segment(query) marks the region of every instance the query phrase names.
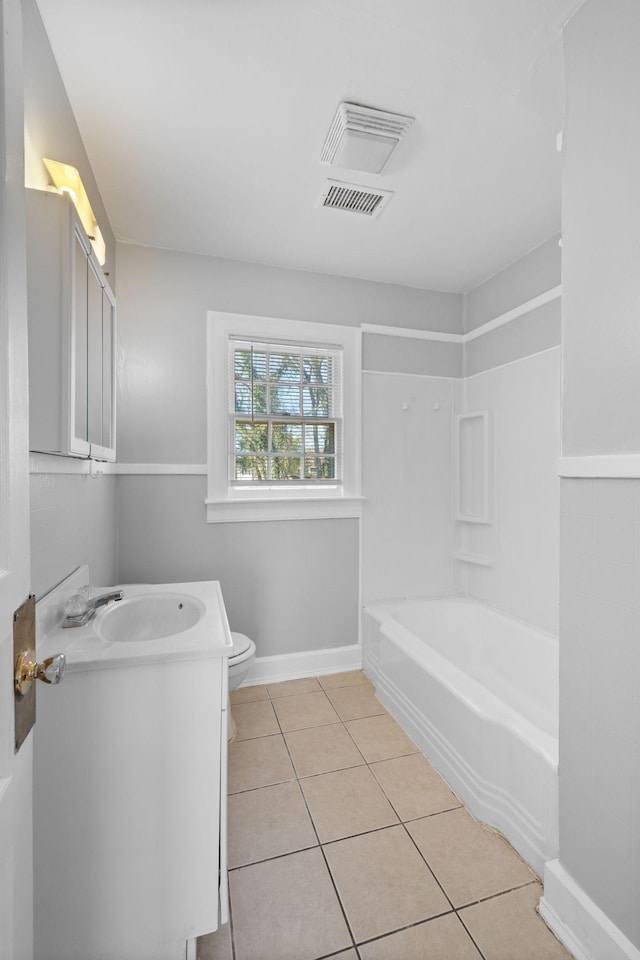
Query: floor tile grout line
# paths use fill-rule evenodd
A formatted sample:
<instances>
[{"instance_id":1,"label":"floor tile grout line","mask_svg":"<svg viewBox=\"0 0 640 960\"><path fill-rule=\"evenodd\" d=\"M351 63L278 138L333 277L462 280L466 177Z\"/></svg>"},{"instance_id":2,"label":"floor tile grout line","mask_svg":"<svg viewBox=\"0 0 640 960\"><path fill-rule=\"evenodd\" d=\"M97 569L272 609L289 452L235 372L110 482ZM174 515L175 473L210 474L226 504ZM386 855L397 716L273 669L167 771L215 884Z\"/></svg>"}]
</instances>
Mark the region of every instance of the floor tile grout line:
<instances>
[{"instance_id":1,"label":"floor tile grout line","mask_svg":"<svg viewBox=\"0 0 640 960\"><path fill-rule=\"evenodd\" d=\"M235 942L234 930L233 913L231 899L230 890L228 891L229 909L229 919L231 946L232 957L231 960L237 960L237 954Z\"/></svg>"},{"instance_id":2,"label":"floor tile grout line","mask_svg":"<svg viewBox=\"0 0 640 960\"><path fill-rule=\"evenodd\" d=\"M352 718L347 720L339 716L337 720L332 720L329 724L325 723L297 729L303 730L316 729L323 726L334 725L341 723L363 760L363 763L355 764L333 770L324 771L299 777L285 734L298 732L295 730L283 731L271 699L284 699L283 697L273 698L269 697L269 702L271 702L285 747L294 772L294 777L289 779L272 784L265 784L264 787L274 786L278 783L296 782L301 794L317 840L317 844L284 854L277 857L267 858L267 861L255 861L255 863L261 863L285 857L306 850L311 850L319 846L325 864L343 916L352 940L352 947L346 947L332 953L323 955L317 960L329 960L346 950L353 949L357 957L360 958L359 946L377 941L402 931L431 921L440 917L455 914L481 957L485 960L483 952L476 942L460 914L460 912L478 904L485 903L540 882L539 878L534 876L529 880L509 888L464 904L458 907L454 906L431 866L426 856L420 849L408 830L406 825L419 820L445 813L461 808L466 809L463 803L456 796L457 805L443 810L405 820L401 818L398 811L371 768L373 764L381 763L389 759L398 759L415 754L401 754L397 757L392 757L374 760L367 760L352 736L347 723L362 719L368 719L377 716L391 715L385 710L383 714L372 714L368 716ZM451 910L385 933L377 937L371 938L358 944L353 932L324 851L323 847L356 837L377 832L391 828L393 826L402 826L442 892L447 901L451 906ZM381 791L389 803L399 822L395 824L391 824L325 842L321 841L300 781L343 770L358 769L363 765L367 767ZM237 791L238 794L264 788L260 786L243 791ZM236 871L254 864L247 864L230 869ZM232 935L232 949L235 957L235 939ZM345 689L350 686L364 685L364 683L347 685L339 689ZM255 737L248 740L262 739L265 737ZM230 921L232 912L230 903ZM330 699L327 695L327 700L331 703ZM310 693L319 691L306 691ZM273 736L271 733L265 736ZM304 697L304 694L297 694ZM326 692L322 687L322 692ZM420 754L419 750L415 751Z\"/></svg>"},{"instance_id":3,"label":"floor tile grout line","mask_svg":"<svg viewBox=\"0 0 640 960\"><path fill-rule=\"evenodd\" d=\"M416 842L407 828L405 823L402 823L402 826L410 840L424 862L447 901L451 906L452 910L455 911L455 907L451 899L448 895L442 884L438 878L423 852L421 851Z\"/></svg>"},{"instance_id":4,"label":"floor tile grout line","mask_svg":"<svg viewBox=\"0 0 640 960\"><path fill-rule=\"evenodd\" d=\"M359 769L364 766L367 766L366 761L361 762L363 763L356 763L323 771L302 775L298 775L298 780L309 780L332 773L336 773L348 770Z\"/></svg>"},{"instance_id":5,"label":"floor tile grout line","mask_svg":"<svg viewBox=\"0 0 640 960\"><path fill-rule=\"evenodd\" d=\"M483 959L486 960L485 956L479 945L476 941L463 916L461 916L461 912L472 906L486 903L513 892L535 884L541 884L540 878L536 878L511 888L456 908L455 909L456 916L463 925L465 930Z\"/></svg>"},{"instance_id":6,"label":"floor tile grout line","mask_svg":"<svg viewBox=\"0 0 640 960\"><path fill-rule=\"evenodd\" d=\"M458 911L443 886L424 854L420 849L408 830L405 823L402 824L406 832L431 873L446 899L451 904L453 912L463 926L479 954L482 960L486 959L483 953L460 916L458 915Z\"/></svg>"},{"instance_id":7,"label":"floor tile grout line","mask_svg":"<svg viewBox=\"0 0 640 960\"><path fill-rule=\"evenodd\" d=\"M305 777L294 777L289 780L285 780L259 787L253 787L229 796L237 796L242 793L254 793L260 790L266 790L272 787L279 786L283 783L297 783L311 821L318 843L301 847L297 850L293 850L283 854L278 854L273 857L265 857L260 860L255 860L229 868L232 870L239 870L260 863L265 863L271 860L278 860L295 853L299 853L303 850L312 850L316 846L326 847L331 844L340 843L344 840L349 840L390 829L392 827L404 827L407 834L431 873L449 901L452 910L463 909L485 901L536 882L536 880L530 880L509 889L464 904L460 907L455 907L447 895L434 872L426 856L420 849L406 827L407 823L414 823L419 820L425 820L443 813L448 813L461 808L462 804L418 817L413 817L407 820L403 820L380 784L376 780L376 784L384 795L395 815L398 819L396 823L391 823L365 830L360 830L356 833L352 833L330 840L321 840L300 780L310 780L333 773L340 773L344 770L359 770L362 766L366 766L374 777L369 764L365 763L350 767L344 767L337 770L331 770ZM291 755L289 759L293 762Z\"/></svg>"},{"instance_id":8,"label":"floor tile grout line","mask_svg":"<svg viewBox=\"0 0 640 960\"><path fill-rule=\"evenodd\" d=\"M352 941L352 945L355 950L356 942L353 930L347 916L346 911L338 890L331 870L322 846L315 823L307 802L307 799L297 777L296 781L301 794L317 840L323 860L341 912L346 926L347 931ZM283 737L288 754L295 772L295 765L285 738Z\"/></svg>"},{"instance_id":9,"label":"floor tile grout line","mask_svg":"<svg viewBox=\"0 0 640 960\"><path fill-rule=\"evenodd\" d=\"M306 845L297 849L288 851L284 853L278 854L228 868L230 874L247 868L274 862L296 854L309 851L321 847L321 842L316 842L318 843Z\"/></svg>"},{"instance_id":10,"label":"floor tile grout line","mask_svg":"<svg viewBox=\"0 0 640 960\"><path fill-rule=\"evenodd\" d=\"M249 787L238 790L227 789L227 797L233 796L256 789L260 789L266 786L273 786L297 779L295 769L289 757L289 762L291 763L293 776L288 777L280 780L276 780L271 783L267 783L254 787ZM274 734L268 734L262 737L250 738L246 740L239 740L236 738L229 742L229 747L235 744L252 743L258 740L265 740L277 737L281 739L286 750L286 744L283 733L279 732Z\"/></svg>"},{"instance_id":11,"label":"floor tile grout line","mask_svg":"<svg viewBox=\"0 0 640 960\"><path fill-rule=\"evenodd\" d=\"M329 954L325 954L313 960L333 960L333 958L339 957L345 952L352 950L356 953L357 960L360 960L360 955L357 948L357 945L354 944L353 946L340 949Z\"/></svg>"},{"instance_id":12,"label":"floor tile grout line","mask_svg":"<svg viewBox=\"0 0 640 960\"><path fill-rule=\"evenodd\" d=\"M475 938L472 934L467 925L456 909L456 915L459 921L462 925L467 934L473 943L476 949L482 958L482 960L486 960L484 952L481 949Z\"/></svg>"},{"instance_id":13,"label":"floor tile grout line","mask_svg":"<svg viewBox=\"0 0 640 960\"><path fill-rule=\"evenodd\" d=\"M283 782L296 782L302 795L316 838L318 842L314 845L306 846L294 851L290 851L286 853L241 865L231 868L229 872L234 872L254 865L284 858L293 854L320 847L326 865L343 914L349 931L356 948L357 944L354 936L347 918L345 910L323 849L326 846L339 843L345 840L353 839L360 836L368 835L386 830L393 826L401 826L405 827L405 831L416 848L422 859L451 906L451 910L417 922L398 929L387 932L380 937L372 938L366 941L361 941L361 944L375 941L405 929L425 923L440 916L443 916L455 913L458 918L464 925L465 930L473 942L481 956L483 956L482 952L475 942L462 917L458 916L459 912L475 905L487 902L515 891L540 882L538 877L533 877L532 879L504 890L479 899L455 906L447 894L424 854L417 845L414 839L406 828L406 823L414 822L413 820L405 821L400 821L395 824L391 824L381 827L375 828L332 840L324 841L320 840L319 835L305 796L300 784L300 779L311 779L297 777L292 780ZM414 819L427 819L427 817L437 815L436 813ZM362 765L359 766L347 769L359 769ZM262 786L254 789L264 789ZM399 816L394 807L394 813ZM364 764L369 768L370 764ZM439 812L451 812L447 810ZM330 772L341 772L339 771L327 771ZM459 807L451 808L452 809L459 809Z\"/></svg>"},{"instance_id":14,"label":"floor tile grout line","mask_svg":"<svg viewBox=\"0 0 640 960\"><path fill-rule=\"evenodd\" d=\"M376 782L389 803L398 820L403 824L405 823L395 805L382 784L380 782L371 768L374 763L385 763L385 760L374 760L370 761L364 758L364 754L360 751L360 754L363 758L369 772ZM402 759L399 757L388 757L389 760L397 760ZM349 729L344 722L345 729L349 734ZM359 750L358 746L354 741L355 747ZM407 756L414 756L414 754L407 754ZM422 819L421 817L417 817L414 819Z\"/></svg>"},{"instance_id":15,"label":"floor tile grout line","mask_svg":"<svg viewBox=\"0 0 640 960\"><path fill-rule=\"evenodd\" d=\"M319 848L342 915L345 922L346 928L352 942L350 947L345 947L331 953L323 955L319 960L330 957L350 949L354 949L358 958L360 957L357 947L355 938L331 871L322 847L312 815L297 777L295 781L300 791L317 841L315 845L263 860L229 869L229 873L235 872L259 863L263 863L281 859L308 850ZM235 941L232 927L232 947L235 959ZM230 913L230 920L232 910L230 897L229 905ZM293 766L293 760L289 752L290 760ZM288 746L285 739L285 745L288 752Z\"/></svg>"},{"instance_id":16,"label":"floor tile grout line","mask_svg":"<svg viewBox=\"0 0 640 960\"><path fill-rule=\"evenodd\" d=\"M463 910L474 905L485 902L530 885L541 882L537 879L531 880L499 892L467 902L460 906L456 907L447 895L424 854L420 850L408 831L404 822L400 821L364 830L329 840L320 840L315 823L303 792L301 791L308 812L318 841L316 844L307 844L302 847L293 850L230 867L229 872L241 870L251 866L282 859L293 854L313 849L317 846L325 847L381 832L397 827L403 827L428 868L450 903L453 911Z\"/></svg>"},{"instance_id":17,"label":"floor tile grout line","mask_svg":"<svg viewBox=\"0 0 640 960\"><path fill-rule=\"evenodd\" d=\"M485 960L484 954L475 940L459 912L468 907L495 899L498 897L530 885L537 881L533 879L528 881L484 898L480 898L472 902L456 907L444 888L430 864L426 856L420 849L408 830L404 822L402 825L430 871L443 894L451 905L453 911L463 925L465 930L475 946L483 960Z\"/></svg>"},{"instance_id":18,"label":"floor tile grout line","mask_svg":"<svg viewBox=\"0 0 640 960\"><path fill-rule=\"evenodd\" d=\"M352 947L357 950L356 939L344 905L341 898L332 872L324 850L322 844L320 844L320 850L333 888L342 914L350 937L352 941Z\"/></svg>"},{"instance_id":19,"label":"floor tile grout line","mask_svg":"<svg viewBox=\"0 0 640 960\"><path fill-rule=\"evenodd\" d=\"M237 791L229 796L252 792L262 789L288 782L307 780L334 773L339 773L346 770L358 769L365 765L374 779L376 784L391 807L398 819L398 823L404 824L427 818L461 808L465 805L456 798L459 801L453 806L414 817L403 819L400 813L371 768L373 764L379 764L387 761L376 761L368 762L363 758L363 762L359 764L352 764L347 766L305 775L299 775L295 767L295 763L288 744L286 740L286 733L281 734L294 771L294 777L270 784L266 784L255 787L251 787L241 791ZM377 829L385 829L383 828L374 828L373 830L365 831L361 831L364 833L373 832ZM403 756L387 758L391 760L396 759L403 759ZM361 834L354 834L347 837L337 839L348 839L353 836L357 836ZM406 756L413 756L418 754L403 755ZM342 722L343 728L346 723ZM336 841L325 841L328 842L338 842ZM357 745L353 743L357 750ZM258 739L267 739L265 738L255 738Z\"/></svg>"},{"instance_id":20,"label":"floor tile grout line","mask_svg":"<svg viewBox=\"0 0 640 960\"><path fill-rule=\"evenodd\" d=\"M352 736L344 720L339 718L338 722L333 724L324 724L318 726L341 725L345 731L351 742L362 759L362 764L355 764L352 766L341 768L339 769L350 769L354 767L365 765L369 766L368 762ZM296 767L290 752L289 753L290 757L297 779L306 779L309 777L302 777L298 776ZM312 774L307 776L323 775L322 773L334 772L336 771L324 771L319 774ZM289 746L286 742L286 735L283 733L287 750L289 750ZM286 731L289 733L294 733L299 731ZM306 729L317 729L315 728L303 728Z\"/></svg>"},{"instance_id":21,"label":"floor tile grout line","mask_svg":"<svg viewBox=\"0 0 640 960\"><path fill-rule=\"evenodd\" d=\"M227 795L229 797L238 796L247 793L273 786L277 786L286 783L294 782L296 780L295 776L285 780L280 780L254 787L250 787L245 789L233 791L229 791Z\"/></svg>"},{"instance_id":22,"label":"floor tile grout line","mask_svg":"<svg viewBox=\"0 0 640 960\"><path fill-rule=\"evenodd\" d=\"M442 914L443 916L456 912L452 902L428 863L409 832L406 828L397 811L386 794L381 784L379 784L377 779L371 768L371 764L365 759L364 764L378 786L389 803L394 813L398 818L398 824L390 824L384 827L379 827L373 830L368 830L346 837L341 837L336 840L331 840L324 843L321 841L312 815L308 805L306 796L304 796L304 790L300 787L301 793L303 794L308 813L311 818L316 835L320 844L320 848L335 891L349 931L353 940L353 944L359 957L360 953L357 949L358 946L355 935L348 920L347 914L334 879L333 874L325 853L324 847L332 843L339 843L343 841L368 834L379 833L383 830L387 830L392 826L400 826L404 828L405 832L418 851L427 868L435 880L447 901L451 905L451 910L446 911L446 914ZM349 730L346 725L347 721L342 720L342 723L348 734ZM430 917L420 922L424 922L434 919L434 917ZM376 937L370 942L381 939L381 937ZM293 758L289 752L290 759L293 765ZM286 742L286 736L285 738L285 743L287 747L289 751L289 746ZM306 778L297 778L299 784L301 779L308 779ZM377 714L377 716L384 716L384 714ZM358 745L354 743L360 753ZM398 758L392 757L388 759L396 759ZM356 719L367 719L365 717ZM359 768L363 764L358 764ZM388 937L388 933L383 935ZM337 771L327 771L330 772L339 772ZM398 931L389 931L393 933ZM409 754L409 756L413 756L413 754ZM383 762L381 761L373 761L376 762ZM360 755L364 758L363 754ZM353 769L357 768L349 768Z\"/></svg>"},{"instance_id":23,"label":"floor tile grout line","mask_svg":"<svg viewBox=\"0 0 640 960\"><path fill-rule=\"evenodd\" d=\"M275 683L295 682L295 680L316 679L318 682L319 690L305 691L310 693L317 692L327 692L327 689L332 690L350 689L354 687L366 686L371 687L375 696L375 686L368 677L364 680L349 684L344 684L341 686L325 688L320 682L319 676L312 676L303 678L295 678L294 681L277 681L270 685L267 681L263 684L248 685L239 689L249 689L253 686L264 686L266 691L266 696L252 699L245 699L235 700L231 697L231 705L238 705L243 703L258 702L266 700L272 700L283 699L289 696L301 696L305 693L290 693L275 697L270 694L268 688L277 684Z\"/></svg>"},{"instance_id":24,"label":"floor tile grout line","mask_svg":"<svg viewBox=\"0 0 640 960\"><path fill-rule=\"evenodd\" d=\"M456 916L476 949L482 960L486 960L485 954L481 949L475 938L456 910Z\"/></svg>"},{"instance_id":25,"label":"floor tile grout line","mask_svg":"<svg viewBox=\"0 0 640 960\"><path fill-rule=\"evenodd\" d=\"M535 878L516 885L509 888L472 901L467 902L454 908L458 912L463 911L469 908L477 905L486 903L493 900L533 885L537 884L541 885L540 879L536 877Z\"/></svg>"},{"instance_id":26,"label":"floor tile grout line","mask_svg":"<svg viewBox=\"0 0 640 960\"><path fill-rule=\"evenodd\" d=\"M344 689L357 686L372 686L375 692L375 687L367 676L365 680L360 680L356 682L335 687L325 688L320 681L320 676L330 676L330 674L324 675L312 675L308 677L295 678L288 681L276 681L271 684L267 682L254 686L264 686L267 692L267 699L279 699L283 697L272 697L269 691L269 686L275 686L279 683L292 682L299 680L305 680L312 679L316 680L320 689L324 692L328 689L336 690L339 689ZM283 696L303 695L304 694L284 694ZM318 692L316 691L306 691L309 692Z\"/></svg>"},{"instance_id":27,"label":"floor tile grout line","mask_svg":"<svg viewBox=\"0 0 640 960\"><path fill-rule=\"evenodd\" d=\"M402 826L401 822L397 822L378 827L372 828L332 840L321 841L321 846L329 846L351 840L381 832L396 827Z\"/></svg>"},{"instance_id":28,"label":"floor tile grout line","mask_svg":"<svg viewBox=\"0 0 640 960\"><path fill-rule=\"evenodd\" d=\"M370 937L358 942L357 947L366 946L388 938L402 932L427 924L444 917L449 917L455 914L455 909L451 909L435 914L432 916L402 926L391 930L375 937Z\"/></svg>"},{"instance_id":29,"label":"floor tile grout line","mask_svg":"<svg viewBox=\"0 0 640 960\"><path fill-rule=\"evenodd\" d=\"M319 691L310 691L300 694L291 694L284 697L279 697L273 698L269 697L261 701L245 701L250 703L265 702L270 702L280 731L283 735L286 733L292 733L302 730L315 729L322 726L334 725L338 723L342 723L354 744L363 757L366 763L369 763L359 749L346 724L361 720L372 719L379 716L387 716L395 720L384 706L380 704L382 712L371 714L368 713L362 716L347 718L343 718L336 711L336 718L326 722L309 726L298 727L290 730L284 730L281 723L274 705L274 701L284 700L291 696L305 696L323 692L329 704L335 709L323 688ZM364 683L350 685L335 689L348 689L352 687L364 686ZM252 737L241 738L239 741L253 739L261 739L261 736L268 736L269 734ZM419 752L416 744L416 752ZM373 762L382 762L380 761L370 761Z\"/></svg>"},{"instance_id":30,"label":"floor tile grout line","mask_svg":"<svg viewBox=\"0 0 640 960\"><path fill-rule=\"evenodd\" d=\"M263 784L257 787L251 787L235 791L228 791L228 796L246 792L257 789L261 789L264 786L271 786L297 779L298 780L320 775L331 772L336 772L331 770L323 771L317 774L310 774L303 776L298 775L297 769L286 739L286 734L301 732L298 730L285 731L281 731L277 733L242 739L235 738L233 742L238 744L276 737L281 737L288 754L292 767L294 776L283 780L274 781L272 784ZM362 763L350 765L341 769L349 769L365 765L370 766L355 742L348 729L344 721L340 720L329 724L322 724L315 727L301 728L301 730L307 730L318 729L323 726L342 726L346 732L350 741L353 745L362 759Z\"/></svg>"},{"instance_id":31,"label":"floor tile grout line","mask_svg":"<svg viewBox=\"0 0 640 960\"><path fill-rule=\"evenodd\" d=\"M462 802L456 797L458 803L454 806L426 814L419 815L416 817L403 818L382 784L376 776L375 772L371 769L374 764L386 762L387 761L375 761L372 763L366 763L369 769L377 783L398 817L401 823L410 823L418 820L423 819L458 808L463 806ZM389 758L390 760L397 759L404 759L401 757L396 758ZM417 754L411 754L407 756L414 756Z\"/></svg>"},{"instance_id":32,"label":"floor tile grout line","mask_svg":"<svg viewBox=\"0 0 640 960\"><path fill-rule=\"evenodd\" d=\"M312 775L301 778L299 778L299 782L317 779L320 777L326 777L331 775L344 773L350 770L360 770L365 766L368 770L372 777L374 777L366 763L348 767L340 768L322 773ZM386 800L397 819L397 823L402 822L397 812L380 786L374 778L374 785L378 787L384 799ZM362 831L365 832L373 832L371 831ZM359 835L355 833L353 836ZM374 830L380 828L373 828Z\"/></svg>"},{"instance_id":33,"label":"floor tile grout line","mask_svg":"<svg viewBox=\"0 0 640 960\"><path fill-rule=\"evenodd\" d=\"M283 734L298 732L298 730L304 730L315 729L319 727L333 725L343 721L332 719L329 721L318 724L313 724L309 726L299 727L287 730L285 730L281 727L279 718L278 718L276 713L276 720L279 726L279 732ZM262 739L263 737L277 735L278 734L261 734L250 737L236 737L235 742L243 742L246 740L251 740Z\"/></svg>"}]
</instances>

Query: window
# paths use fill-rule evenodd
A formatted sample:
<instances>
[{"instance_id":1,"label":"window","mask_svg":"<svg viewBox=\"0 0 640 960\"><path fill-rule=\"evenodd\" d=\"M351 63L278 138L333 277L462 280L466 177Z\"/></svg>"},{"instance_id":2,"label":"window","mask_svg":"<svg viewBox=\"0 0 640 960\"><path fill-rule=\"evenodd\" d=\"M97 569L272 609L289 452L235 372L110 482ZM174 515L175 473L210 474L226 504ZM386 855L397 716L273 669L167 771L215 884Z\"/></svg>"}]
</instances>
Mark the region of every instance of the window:
<instances>
[{"instance_id":1,"label":"window","mask_svg":"<svg viewBox=\"0 0 640 960\"><path fill-rule=\"evenodd\" d=\"M360 514L360 408L360 330L349 327L215 313L208 313L209 494L206 508L209 521L324 516L351 516Z\"/></svg>"},{"instance_id":2,"label":"window","mask_svg":"<svg viewBox=\"0 0 640 960\"><path fill-rule=\"evenodd\" d=\"M230 446L232 453L229 474L231 482L237 485L275 483L291 485L303 481L308 485L341 482L342 441L341 394L341 348L300 346L296 344L264 343L230 340L228 345L232 368L229 383L230 430L232 434Z\"/></svg>"}]
</instances>

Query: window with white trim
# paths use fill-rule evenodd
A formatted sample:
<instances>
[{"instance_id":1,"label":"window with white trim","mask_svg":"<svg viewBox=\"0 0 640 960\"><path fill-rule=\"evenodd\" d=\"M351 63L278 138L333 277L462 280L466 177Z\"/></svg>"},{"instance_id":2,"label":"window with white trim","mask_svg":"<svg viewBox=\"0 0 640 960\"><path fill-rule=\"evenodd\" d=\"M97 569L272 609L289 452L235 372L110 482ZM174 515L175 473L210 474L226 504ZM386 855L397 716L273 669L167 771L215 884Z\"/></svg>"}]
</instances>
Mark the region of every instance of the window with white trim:
<instances>
[{"instance_id":1,"label":"window with white trim","mask_svg":"<svg viewBox=\"0 0 640 960\"><path fill-rule=\"evenodd\" d=\"M360 330L350 327L209 312L208 317L208 482L207 513L209 521L324 516L355 516L360 514Z\"/></svg>"}]
</instances>

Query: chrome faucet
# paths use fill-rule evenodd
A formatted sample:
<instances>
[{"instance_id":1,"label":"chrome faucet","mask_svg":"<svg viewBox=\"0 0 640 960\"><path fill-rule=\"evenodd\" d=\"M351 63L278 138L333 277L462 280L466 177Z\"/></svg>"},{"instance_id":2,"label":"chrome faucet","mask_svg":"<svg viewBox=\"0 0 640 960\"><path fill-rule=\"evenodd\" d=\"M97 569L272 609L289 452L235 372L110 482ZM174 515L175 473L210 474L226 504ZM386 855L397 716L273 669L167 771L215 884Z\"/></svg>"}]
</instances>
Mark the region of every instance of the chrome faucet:
<instances>
[{"instance_id":1,"label":"chrome faucet","mask_svg":"<svg viewBox=\"0 0 640 960\"><path fill-rule=\"evenodd\" d=\"M64 619L62 623L63 628L79 627L85 625L95 614L98 608L111 602L122 600L124 595L122 590L117 590L109 593L102 594L90 600L83 612L77 615L67 615Z\"/></svg>"},{"instance_id":2,"label":"chrome faucet","mask_svg":"<svg viewBox=\"0 0 640 960\"><path fill-rule=\"evenodd\" d=\"M122 590L118 590L110 593L102 594L95 598L90 602L90 606L92 606L94 611L99 607L113 601L122 600L124 595Z\"/></svg>"}]
</instances>

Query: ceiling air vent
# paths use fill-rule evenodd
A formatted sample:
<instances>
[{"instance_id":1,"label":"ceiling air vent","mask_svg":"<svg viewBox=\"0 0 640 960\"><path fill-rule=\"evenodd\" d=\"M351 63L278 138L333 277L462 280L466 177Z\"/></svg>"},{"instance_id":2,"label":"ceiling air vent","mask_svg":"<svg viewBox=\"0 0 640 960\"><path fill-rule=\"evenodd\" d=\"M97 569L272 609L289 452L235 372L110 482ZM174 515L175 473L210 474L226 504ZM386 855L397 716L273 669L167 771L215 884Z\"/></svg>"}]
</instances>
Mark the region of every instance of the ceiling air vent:
<instances>
[{"instance_id":1,"label":"ceiling air vent","mask_svg":"<svg viewBox=\"0 0 640 960\"><path fill-rule=\"evenodd\" d=\"M412 122L413 118L343 101L338 108L323 147L320 158L321 162L344 168L379 174L382 171L391 154Z\"/></svg>"},{"instance_id":2,"label":"ceiling air vent","mask_svg":"<svg viewBox=\"0 0 640 960\"><path fill-rule=\"evenodd\" d=\"M393 195L393 192L329 179L325 183L320 197L316 206L362 215L373 218L377 217Z\"/></svg>"}]
</instances>

